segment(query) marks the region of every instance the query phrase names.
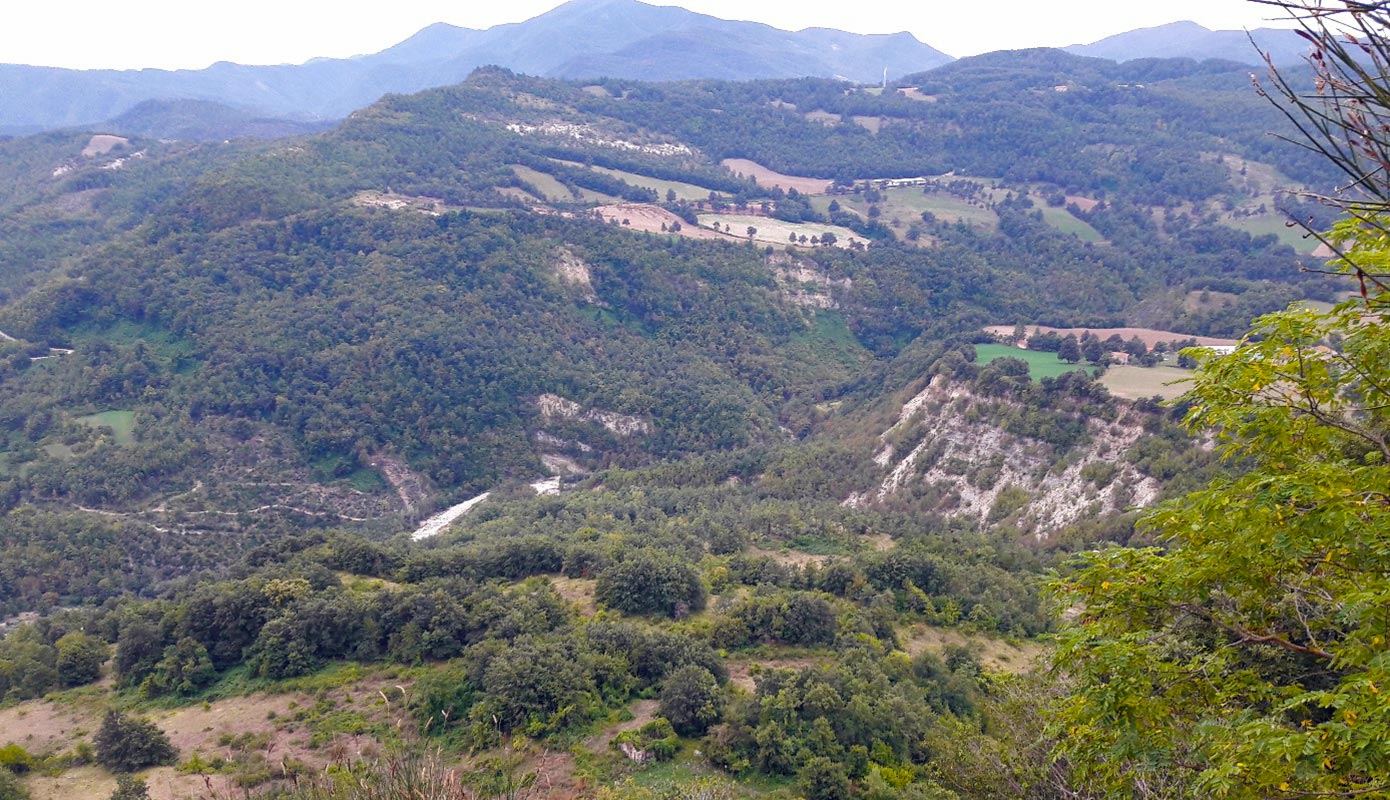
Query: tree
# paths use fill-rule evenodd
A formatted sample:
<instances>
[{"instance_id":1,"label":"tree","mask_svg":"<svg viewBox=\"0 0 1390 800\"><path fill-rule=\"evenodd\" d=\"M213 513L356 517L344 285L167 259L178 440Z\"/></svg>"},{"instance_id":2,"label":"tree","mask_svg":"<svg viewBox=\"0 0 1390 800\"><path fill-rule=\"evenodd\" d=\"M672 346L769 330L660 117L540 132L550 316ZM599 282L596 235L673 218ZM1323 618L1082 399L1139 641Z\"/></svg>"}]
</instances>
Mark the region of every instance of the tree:
<instances>
[{"instance_id":1,"label":"tree","mask_svg":"<svg viewBox=\"0 0 1390 800\"><path fill-rule=\"evenodd\" d=\"M848 800L852 796L850 782L844 766L826 757L815 757L808 760L799 773L799 784L802 792L808 800Z\"/></svg>"},{"instance_id":2,"label":"tree","mask_svg":"<svg viewBox=\"0 0 1390 800\"><path fill-rule=\"evenodd\" d=\"M57 655L57 669L62 684L69 687L83 685L96 680L100 675L100 669L107 656L107 647L103 642L85 634L76 631L65 635L56 641Z\"/></svg>"},{"instance_id":3,"label":"tree","mask_svg":"<svg viewBox=\"0 0 1390 800\"><path fill-rule=\"evenodd\" d=\"M676 670L667 677L663 685L660 697L661 716L665 717L678 733L687 736L702 736L707 729L719 719L721 711L721 698L717 680L709 670L696 665L687 665Z\"/></svg>"},{"instance_id":4,"label":"tree","mask_svg":"<svg viewBox=\"0 0 1390 800\"><path fill-rule=\"evenodd\" d=\"M1061 340L1060 346L1057 352L1059 359L1072 363L1080 361L1083 355L1078 341L1074 334L1070 334Z\"/></svg>"},{"instance_id":5,"label":"tree","mask_svg":"<svg viewBox=\"0 0 1390 800\"><path fill-rule=\"evenodd\" d=\"M127 716L115 710L109 710L93 740L97 761L112 772L124 773L136 771L147 767L174 763L177 754L166 734L151 721Z\"/></svg>"},{"instance_id":6,"label":"tree","mask_svg":"<svg viewBox=\"0 0 1390 800\"><path fill-rule=\"evenodd\" d=\"M601 572L596 581L595 598L606 606L631 614L663 614L679 618L705 607L706 592L697 573L689 564L658 551L638 551L626 560L613 565Z\"/></svg>"},{"instance_id":7,"label":"tree","mask_svg":"<svg viewBox=\"0 0 1390 800\"><path fill-rule=\"evenodd\" d=\"M1382 123L1390 106L1390 19L1382 5L1327 1L1302 6L1275 3L1296 13L1313 45L1321 95L1284 94L1285 107L1312 144L1357 180L1356 194L1336 200L1349 216L1324 235L1338 250L1330 268L1353 277L1360 295L1325 313L1294 309L1259 318L1236 352L1223 358L1189 350L1200 362L1185 421L1193 431L1216 433L1223 454L1240 472L1161 506L1145 520L1160 546L1139 550L1113 548L1084 556L1076 572L1053 586L1063 603L1079 612L1062 637L1055 664L1077 683L1053 721L1061 751L1092 784L1123 795L1253 797L1390 797L1390 704L1383 699L1390 682L1390 499L1390 291L1383 282L1390 257L1390 177L1383 167L1390 145ZM1351 29L1358 33L1357 47L1342 38Z\"/></svg>"},{"instance_id":8,"label":"tree","mask_svg":"<svg viewBox=\"0 0 1390 800\"><path fill-rule=\"evenodd\" d=\"M110 800L149 800L150 796L148 786L145 780L128 774L122 774L117 777L117 787L111 795Z\"/></svg>"},{"instance_id":9,"label":"tree","mask_svg":"<svg viewBox=\"0 0 1390 800\"><path fill-rule=\"evenodd\" d=\"M168 694L190 695L212 683L216 678L216 671L204 646L192 638L186 637L166 649L164 657L141 685L142 692L149 696Z\"/></svg>"},{"instance_id":10,"label":"tree","mask_svg":"<svg viewBox=\"0 0 1390 800\"><path fill-rule=\"evenodd\" d=\"M757 233L758 229L754 226L747 226L746 233L750 239L754 237Z\"/></svg>"}]
</instances>

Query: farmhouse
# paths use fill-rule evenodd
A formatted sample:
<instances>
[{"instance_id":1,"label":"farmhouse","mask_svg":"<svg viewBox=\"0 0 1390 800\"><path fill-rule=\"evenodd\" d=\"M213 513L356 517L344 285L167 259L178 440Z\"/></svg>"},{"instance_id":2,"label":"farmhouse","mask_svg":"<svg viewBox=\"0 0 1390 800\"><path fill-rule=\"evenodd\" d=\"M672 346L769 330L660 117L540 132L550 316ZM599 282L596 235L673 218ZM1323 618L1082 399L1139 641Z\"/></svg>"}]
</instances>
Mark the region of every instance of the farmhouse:
<instances>
[{"instance_id":1,"label":"farmhouse","mask_svg":"<svg viewBox=\"0 0 1390 800\"><path fill-rule=\"evenodd\" d=\"M929 179L925 177L916 177L912 178L886 179L877 182L877 188L884 189L917 186L924 186L928 184Z\"/></svg>"}]
</instances>

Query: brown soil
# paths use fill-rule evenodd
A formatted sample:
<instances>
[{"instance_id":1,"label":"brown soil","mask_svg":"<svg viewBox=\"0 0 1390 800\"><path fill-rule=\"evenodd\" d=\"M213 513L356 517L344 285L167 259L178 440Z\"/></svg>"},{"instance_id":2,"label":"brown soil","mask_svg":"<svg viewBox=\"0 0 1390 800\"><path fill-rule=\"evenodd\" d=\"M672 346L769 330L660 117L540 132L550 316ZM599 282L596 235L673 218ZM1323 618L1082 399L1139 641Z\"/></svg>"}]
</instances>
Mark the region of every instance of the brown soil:
<instances>
[{"instance_id":1,"label":"brown soil","mask_svg":"<svg viewBox=\"0 0 1390 800\"><path fill-rule=\"evenodd\" d=\"M37 755L54 753L68 748L78 739L95 731L95 718L81 710L41 700L25 702L0 711L0 745L15 743Z\"/></svg>"},{"instance_id":2,"label":"brown soil","mask_svg":"<svg viewBox=\"0 0 1390 800\"><path fill-rule=\"evenodd\" d=\"M799 670L814 666L819 663L816 659L804 658L779 660L732 660L726 661L726 666L729 672L731 684L751 693L757 689L752 672L753 665L757 665L763 670L778 669Z\"/></svg>"},{"instance_id":3,"label":"brown soil","mask_svg":"<svg viewBox=\"0 0 1390 800\"><path fill-rule=\"evenodd\" d=\"M825 179L791 176L773 171L747 159L724 159L721 164L736 174L755 178L760 186L767 188L779 187L786 191L794 188L804 194L822 194L827 193L833 181Z\"/></svg>"},{"instance_id":4,"label":"brown soil","mask_svg":"<svg viewBox=\"0 0 1390 800\"><path fill-rule=\"evenodd\" d=\"M1078 195L1066 195L1065 199L1068 204L1074 204L1084 212L1088 212L1092 210L1099 204L1098 200Z\"/></svg>"},{"instance_id":5,"label":"brown soil","mask_svg":"<svg viewBox=\"0 0 1390 800\"><path fill-rule=\"evenodd\" d=\"M634 230L656 233L669 233L673 224L680 223L680 229L676 235L694 239L706 239L733 240L739 238L715 232L687 223L674 214L659 207L645 204L626 203L601 206L593 210L606 221L617 221L621 226L626 219L627 224L622 226ZM664 224L667 231L661 230Z\"/></svg>"}]
</instances>

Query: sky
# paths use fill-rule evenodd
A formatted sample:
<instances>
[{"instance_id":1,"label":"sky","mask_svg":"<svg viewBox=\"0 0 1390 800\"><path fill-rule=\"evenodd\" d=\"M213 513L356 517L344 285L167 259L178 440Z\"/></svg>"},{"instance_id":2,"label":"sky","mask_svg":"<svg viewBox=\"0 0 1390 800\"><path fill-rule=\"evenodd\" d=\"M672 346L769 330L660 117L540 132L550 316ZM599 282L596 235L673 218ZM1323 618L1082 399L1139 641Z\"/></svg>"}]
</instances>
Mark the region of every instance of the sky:
<instances>
[{"instance_id":1,"label":"sky","mask_svg":"<svg viewBox=\"0 0 1390 800\"><path fill-rule=\"evenodd\" d=\"M147 0L134 4L71 0L56 2L5 0L0 17L0 62L76 68L201 68L222 60L248 64L300 63L314 57L338 57L377 52L438 21L476 29L528 19L560 4L560 0L513 0L503 3L468 0L389 0L375 3L332 0ZM1247 0L994 0L985 3L954 0L673 0L645 0L655 5L677 5L716 17L757 21L792 30L815 26L865 33L911 32L923 42L956 57L1002 49L1087 43L1115 33L1189 18L1215 30L1266 27L1272 10Z\"/></svg>"}]
</instances>

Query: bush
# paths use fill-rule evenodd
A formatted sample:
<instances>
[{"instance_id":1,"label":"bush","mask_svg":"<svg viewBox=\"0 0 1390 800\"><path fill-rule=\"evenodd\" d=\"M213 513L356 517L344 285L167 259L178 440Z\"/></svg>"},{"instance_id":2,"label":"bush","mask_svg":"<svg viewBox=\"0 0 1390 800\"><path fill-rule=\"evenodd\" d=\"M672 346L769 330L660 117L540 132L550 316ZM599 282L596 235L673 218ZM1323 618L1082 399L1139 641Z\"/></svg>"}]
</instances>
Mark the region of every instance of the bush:
<instances>
[{"instance_id":1,"label":"bush","mask_svg":"<svg viewBox=\"0 0 1390 800\"><path fill-rule=\"evenodd\" d=\"M0 800L29 800L29 794L21 781L13 773L6 769L0 768Z\"/></svg>"},{"instance_id":2,"label":"bush","mask_svg":"<svg viewBox=\"0 0 1390 800\"><path fill-rule=\"evenodd\" d=\"M710 726L719 720L722 706L718 683L714 675L702 667L691 665L680 668L669 675L663 685L660 700L661 713L680 734L690 736L702 735Z\"/></svg>"},{"instance_id":3,"label":"bush","mask_svg":"<svg viewBox=\"0 0 1390 800\"><path fill-rule=\"evenodd\" d=\"M100 669L107 657L107 645L95 638L82 633L73 632L65 635L56 641L57 655L57 670L63 686L72 687L86 684L96 680L100 675Z\"/></svg>"},{"instance_id":4,"label":"bush","mask_svg":"<svg viewBox=\"0 0 1390 800\"><path fill-rule=\"evenodd\" d=\"M111 709L106 715L94 739L97 761L112 772L125 773L132 772L148 767L175 763L177 754L169 739L156 725L146 720L127 716Z\"/></svg>"},{"instance_id":5,"label":"bush","mask_svg":"<svg viewBox=\"0 0 1390 800\"><path fill-rule=\"evenodd\" d=\"M110 800L149 800L150 796L147 783L143 779L130 775L120 775L117 779L117 787L111 796Z\"/></svg>"},{"instance_id":6,"label":"bush","mask_svg":"<svg viewBox=\"0 0 1390 800\"><path fill-rule=\"evenodd\" d=\"M677 618L703 609L706 601L706 592L695 570L688 564L661 553L649 551L637 553L627 560L609 567L598 576L595 589L596 600L609 607L631 614L663 614Z\"/></svg>"}]
</instances>

